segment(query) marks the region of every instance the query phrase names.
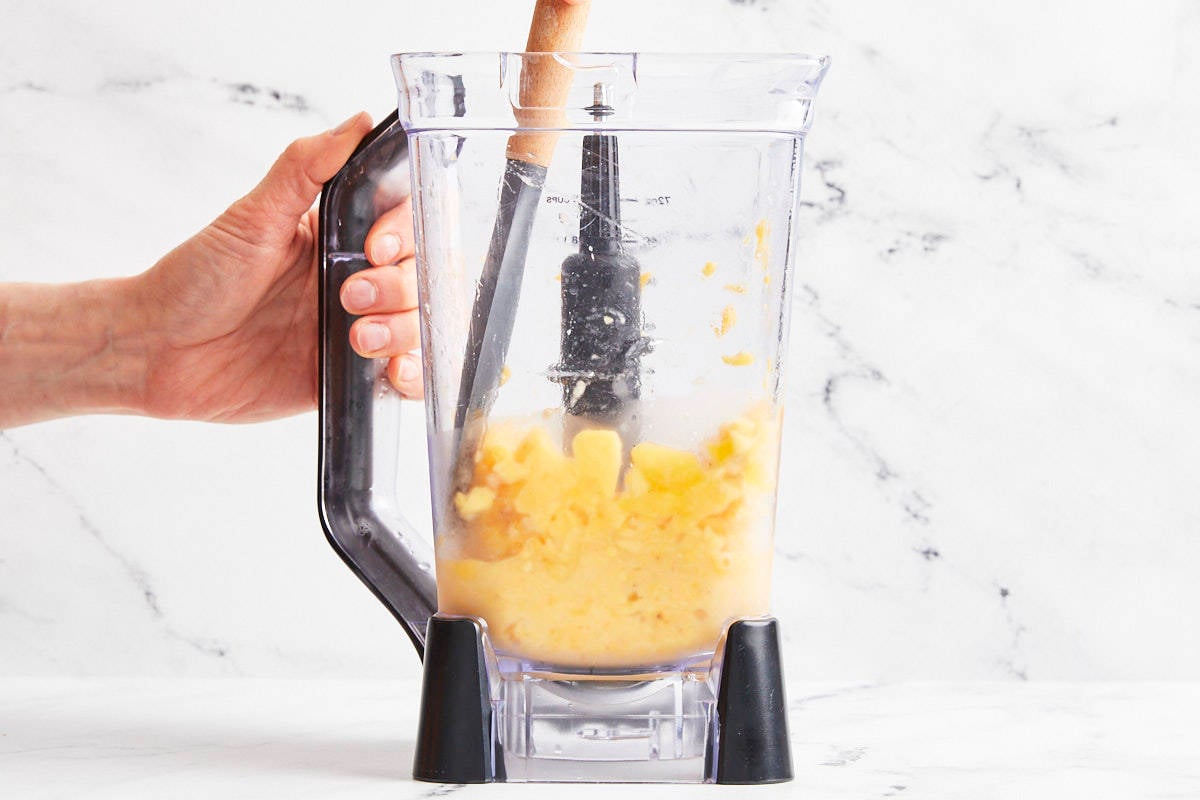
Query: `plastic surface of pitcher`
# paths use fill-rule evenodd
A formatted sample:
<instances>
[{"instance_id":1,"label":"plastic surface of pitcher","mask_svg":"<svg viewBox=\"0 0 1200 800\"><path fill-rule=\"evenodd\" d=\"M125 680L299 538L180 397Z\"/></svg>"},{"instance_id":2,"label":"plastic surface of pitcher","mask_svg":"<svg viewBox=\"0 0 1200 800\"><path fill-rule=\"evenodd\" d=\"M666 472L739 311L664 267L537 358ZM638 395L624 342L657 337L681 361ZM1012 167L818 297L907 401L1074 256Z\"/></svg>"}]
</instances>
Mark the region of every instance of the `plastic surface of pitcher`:
<instances>
[{"instance_id":1,"label":"plastic surface of pitcher","mask_svg":"<svg viewBox=\"0 0 1200 800\"><path fill-rule=\"evenodd\" d=\"M399 620L426 661L416 777L444 781L597 780L756 783L790 778L778 636L769 601L782 393L802 147L827 59L798 55L697 55L509 53L395 55L400 110L371 134L322 195L321 404L320 504L323 525L336 550ZM368 266L362 248L370 224L412 192L434 531L433 553L405 522L397 498L399 396L388 387L381 361L360 358L347 345L351 317L340 308L337 292L347 276Z\"/></svg>"}]
</instances>

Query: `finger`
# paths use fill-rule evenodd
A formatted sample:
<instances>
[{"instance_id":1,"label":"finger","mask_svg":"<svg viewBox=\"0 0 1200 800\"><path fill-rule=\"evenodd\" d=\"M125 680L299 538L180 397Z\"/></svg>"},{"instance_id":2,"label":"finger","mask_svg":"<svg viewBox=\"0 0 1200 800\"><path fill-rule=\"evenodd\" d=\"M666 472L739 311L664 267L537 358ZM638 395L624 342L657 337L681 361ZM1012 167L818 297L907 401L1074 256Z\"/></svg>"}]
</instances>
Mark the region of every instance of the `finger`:
<instances>
[{"instance_id":1,"label":"finger","mask_svg":"<svg viewBox=\"0 0 1200 800\"><path fill-rule=\"evenodd\" d=\"M392 264L413 254L414 250L413 223L411 205L411 198L405 198L400 204L381 215L372 226L365 240L365 251L371 263L377 266Z\"/></svg>"},{"instance_id":2,"label":"finger","mask_svg":"<svg viewBox=\"0 0 1200 800\"><path fill-rule=\"evenodd\" d=\"M424 398L422 368L419 353L407 353L391 359L387 368L387 377L394 387L405 397L409 399L420 399Z\"/></svg>"},{"instance_id":3,"label":"finger","mask_svg":"<svg viewBox=\"0 0 1200 800\"><path fill-rule=\"evenodd\" d=\"M372 267L354 274L344 282L340 291L340 299L345 310L352 314L388 314L417 309L418 301L415 261L410 258L395 266Z\"/></svg>"},{"instance_id":4,"label":"finger","mask_svg":"<svg viewBox=\"0 0 1200 800\"><path fill-rule=\"evenodd\" d=\"M362 317L351 326L350 339L353 349L363 357L373 358L398 356L417 348L420 342L417 311L413 310L394 314L382 314Z\"/></svg>"},{"instance_id":5,"label":"finger","mask_svg":"<svg viewBox=\"0 0 1200 800\"><path fill-rule=\"evenodd\" d=\"M287 224L281 229L289 238L294 235L294 225L299 218L312 207L325 182L332 178L346 162L361 139L371 128L371 118L364 112L360 112L330 131L314 136L299 139L291 143L276 161L262 181L245 198L259 214L265 215L272 222Z\"/></svg>"}]
</instances>

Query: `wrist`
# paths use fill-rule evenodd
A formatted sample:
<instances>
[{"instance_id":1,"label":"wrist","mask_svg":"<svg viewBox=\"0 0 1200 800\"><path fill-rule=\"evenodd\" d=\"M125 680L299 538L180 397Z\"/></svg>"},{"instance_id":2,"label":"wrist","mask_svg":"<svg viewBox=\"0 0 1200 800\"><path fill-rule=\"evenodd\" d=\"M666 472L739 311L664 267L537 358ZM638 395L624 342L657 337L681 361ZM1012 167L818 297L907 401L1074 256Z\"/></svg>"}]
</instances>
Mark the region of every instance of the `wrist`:
<instances>
[{"instance_id":1,"label":"wrist","mask_svg":"<svg viewBox=\"0 0 1200 800\"><path fill-rule=\"evenodd\" d=\"M104 338L103 345L91 364L85 389L90 405L89 411L75 413L107 413L144 414L146 406L146 388L149 358L146 333L153 323L140 289L142 281L141 276L92 281L81 285L84 297L92 296L102 310L97 322Z\"/></svg>"},{"instance_id":2,"label":"wrist","mask_svg":"<svg viewBox=\"0 0 1200 800\"><path fill-rule=\"evenodd\" d=\"M124 278L63 285L20 284L0 287L0 428L75 414L100 413L137 413L144 407L146 362L142 331L145 323L134 279Z\"/></svg>"}]
</instances>

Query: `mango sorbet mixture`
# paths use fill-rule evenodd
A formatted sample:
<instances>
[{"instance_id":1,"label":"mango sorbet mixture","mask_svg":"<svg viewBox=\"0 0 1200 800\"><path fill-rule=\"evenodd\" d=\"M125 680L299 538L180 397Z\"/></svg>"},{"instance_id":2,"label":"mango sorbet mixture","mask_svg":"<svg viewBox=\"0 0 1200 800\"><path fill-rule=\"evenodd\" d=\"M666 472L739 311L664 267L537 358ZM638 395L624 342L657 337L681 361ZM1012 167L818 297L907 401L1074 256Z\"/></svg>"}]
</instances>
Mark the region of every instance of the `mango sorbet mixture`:
<instances>
[{"instance_id":1,"label":"mango sorbet mixture","mask_svg":"<svg viewBox=\"0 0 1200 800\"><path fill-rule=\"evenodd\" d=\"M728 619L767 613L771 557L770 537L776 457L776 420L762 409L725 424L699 454L644 441L633 447L622 479L622 442L614 430L587 430L575 435L568 456L545 429L493 422L479 447L471 488L455 496L459 527L438 538L439 609L444 613L474 615L486 619L492 641L500 652L554 665L603 667L663 664L713 649Z\"/></svg>"}]
</instances>

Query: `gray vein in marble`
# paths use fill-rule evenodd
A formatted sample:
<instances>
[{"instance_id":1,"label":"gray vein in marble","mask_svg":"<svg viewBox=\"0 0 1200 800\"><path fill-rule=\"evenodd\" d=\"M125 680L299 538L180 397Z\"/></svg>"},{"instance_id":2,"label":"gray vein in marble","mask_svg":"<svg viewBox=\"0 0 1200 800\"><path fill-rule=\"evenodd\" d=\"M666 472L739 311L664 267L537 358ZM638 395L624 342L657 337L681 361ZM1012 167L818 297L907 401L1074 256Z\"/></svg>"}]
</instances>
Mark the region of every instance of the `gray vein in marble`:
<instances>
[{"instance_id":1,"label":"gray vein in marble","mask_svg":"<svg viewBox=\"0 0 1200 800\"><path fill-rule=\"evenodd\" d=\"M116 93L133 94L149 91L168 84L187 83L208 83L225 91L230 102L238 104L273 110L279 110L303 114L316 111L304 95L246 81L228 82L213 77L203 78L184 72L170 75L158 74L110 77L101 80L95 91L100 94ZM0 88L0 95L23 91L47 94L53 94L59 92L56 87L30 80L25 80Z\"/></svg>"},{"instance_id":2,"label":"gray vein in marble","mask_svg":"<svg viewBox=\"0 0 1200 800\"><path fill-rule=\"evenodd\" d=\"M887 384L887 378L878 368L864 360L843 334L841 325L829 318L820 307L819 293L810 284L801 284L800 296L823 327L825 335L833 342L841 359L848 363L848 367L828 375L822 390L821 401L828 417L842 437L846 439L870 466L876 483L895 485L899 494L895 501L903 512L905 520L923 526L929 525L932 503L915 487L908 486L886 458L864 437L852 431L842 418L836 400L839 389L848 381L866 381L873 384ZM811 555L793 551L776 550L784 560L796 562L802 560L817 561ZM856 585L860 590L876 590L886 588L881 583ZM927 541L920 547L914 546L914 552L919 553L931 546Z\"/></svg>"},{"instance_id":3,"label":"gray vein in marble","mask_svg":"<svg viewBox=\"0 0 1200 800\"><path fill-rule=\"evenodd\" d=\"M1088 279L1105 283L1117 289L1132 289L1140 299L1156 301L1160 295L1153 287L1147 286L1144 275L1138 273L1136 269L1125 263L1118 257L1116 263L1085 250L1068 250L1064 251L1068 259L1079 267ZM1163 298L1165 304L1179 308L1186 307L1190 309L1200 308L1200 304L1175 302L1171 297Z\"/></svg>"},{"instance_id":4,"label":"gray vein in marble","mask_svg":"<svg viewBox=\"0 0 1200 800\"><path fill-rule=\"evenodd\" d=\"M1084 170L1061 148L1054 143L1055 135L1063 133L1072 134L1100 128L1117 128L1120 123L1117 115L1107 116L1098 121L1091 120L1059 126L1010 121L997 114L982 134L982 150L994 163L990 170L974 172L977 179L986 182L1001 179L1011 182L1015 191L1023 196L1024 188L1022 179L1013 162L1035 167L1050 167L1069 180L1079 182L1084 176Z\"/></svg>"},{"instance_id":5,"label":"gray vein in marble","mask_svg":"<svg viewBox=\"0 0 1200 800\"><path fill-rule=\"evenodd\" d=\"M1108 268L1104 263L1094 256L1086 252L1080 251L1075 251L1070 253L1071 257L1080 265L1088 276L1094 278L1105 276L1108 272Z\"/></svg>"},{"instance_id":6,"label":"gray vein in marble","mask_svg":"<svg viewBox=\"0 0 1200 800\"><path fill-rule=\"evenodd\" d=\"M136 588L149 612L160 625L167 636L183 643L204 654L223 659L229 659L229 647L215 640L189 636L177 631L166 619L149 576L142 568L115 548L93 522L78 501L37 461L27 454L4 432L0 430L0 440L7 444L14 457L38 474L51 491L62 499L74 513L80 525L109 557L117 563ZM236 671L236 667L230 660L230 664Z\"/></svg>"},{"instance_id":7,"label":"gray vein in marble","mask_svg":"<svg viewBox=\"0 0 1200 800\"><path fill-rule=\"evenodd\" d=\"M923 253L930 254L937 252L942 244L951 238L946 234L931 232L918 233L910 230L902 230L898 238L894 240L892 244L881 253L882 258L889 259L898 254L911 250L918 246Z\"/></svg>"},{"instance_id":8,"label":"gray vein in marble","mask_svg":"<svg viewBox=\"0 0 1200 800\"><path fill-rule=\"evenodd\" d=\"M822 199L817 201L803 200L798 204L803 208L813 208L819 212L815 224L822 224L846 212L847 190L832 178L831 174L842 166L842 161L835 159L824 159L813 162L812 168L817 174L827 191ZM805 192L803 196L811 195L811 192Z\"/></svg>"},{"instance_id":9,"label":"gray vein in marble","mask_svg":"<svg viewBox=\"0 0 1200 800\"><path fill-rule=\"evenodd\" d=\"M1052 132L1050 128L1016 125L1015 130L1018 140L1034 160L1053 165L1062 173L1070 177L1076 177L1077 171L1062 151L1048 143L1046 135Z\"/></svg>"},{"instance_id":10,"label":"gray vein in marble","mask_svg":"<svg viewBox=\"0 0 1200 800\"><path fill-rule=\"evenodd\" d=\"M824 0L811 0L803 4L797 4L805 13L804 25L817 30L826 31L832 31L830 19L831 15L831 9L829 3Z\"/></svg>"},{"instance_id":11,"label":"gray vein in marble","mask_svg":"<svg viewBox=\"0 0 1200 800\"><path fill-rule=\"evenodd\" d=\"M874 475L878 481L885 482L898 476L884 458L878 453L861 437L851 432L842 419L836 407L835 399L839 389L846 380L863 380L873 383L886 383L886 377L877 369L870 366L832 373L826 380L822 394L822 403L829 417L843 436L868 460L872 463Z\"/></svg>"},{"instance_id":12,"label":"gray vein in marble","mask_svg":"<svg viewBox=\"0 0 1200 800\"><path fill-rule=\"evenodd\" d=\"M5 86L0 92L4 94L26 91L37 93L48 93L53 90L49 87L31 80L26 80Z\"/></svg>"},{"instance_id":13,"label":"gray vein in marble","mask_svg":"<svg viewBox=\"0 0 1200 800\"><path fill-rule=\"evenodd\" d=\"M0 614L11 614L27 620L36 624L46 624L52 622L49 618L37 615L15 605L4 598L0 596ZM4 563L4 559L0 559L0 564Z\"/></svg>"},{"instance_id":14,"label":"gray vein in marble","mask_svg":"<svg viewBox=\"0 0 1200 800\"><path fill-rule=\"evenodd\" d=\"M975 175L978 179L984 182L988 182L1001 178L1012 182L1014 190L1019 194L1023 194L1023 186L1021 177L1014 172L1007 164L997 164L993 170L987 173L982 173L976 172Z\"/></svg>"},{"instance_id":15,"label":"gray vein in marble","mask_svg":"<svg viewBox=\"0 0 1200 800\"><path fill-rule=\"evenodd\" d=\"M842 359L850 364L850 368L830 374L826 379L822 392L822 403L827 415L841 434L871 463L876 479L884 483L898 476L885 459L862 437L852 432L841 417L836 404L836 398L840 387L846 380L855 380L886 384L888 380L881 370L862 359L843 334L841 325L830 319L821 309L819 293L811 285L803 284L801 288L805 301L814 315L822 324L826 336L833 341Z\"/></svg>"},{"instance_id":16,"label":"gray vein in marble","mask_svg":"<svg viewBox=\"0 0 1200 800\"><path fill-rule=\"evenodd\" d=\"M901 498L901 505L909 521L917 524L928 525L930 521L927 511L931 508L931 503L923 497L919 491L913 490L906 496Z\"/></svg>"},{"instance_id":17,"label":"gray vein in marble","mask_svg":"<svg viewBox=\"0 0 1200 800\"><path fill-rule=\"evenodd\" d=\"M1186 311L1195 310L1200 310L1200 303L1180 302L1166 297L1163 302L1170 307Z\"/></svg>"},{"instance_id":18,"label":"gray vein in marble","mask_svg":"<svg viewBox=\"0 0 1200 800\"><path fill-rule=\"evenodd\" d=\"M840 356L851 366L827 376L822 392L822 403L827 415L842 436L851 443L871 466L875 479L881 483L896 481L901 484L907 483L882 454L863 436L852 431L842 418L836 402L839 389L846 380L866 381L872 384L888 384L888 379L879 368L867 362L846 338L840 324L831 319L821 308L819 293L810 284L801 284L801 292L812 313L822 324L826 336L833 341ZM908 522L928 527L931 521L932 502L916 487L906 485L896 500Z\"/></svg>"},{"instance_id":19,"label":"gray vein in marble","mask_svg":"<svg viewBox=\"0 0 1200 800\"><path fill-rule=\"evenodd\" d=\"M143 78L116 78L105 80L100 86L98 91L102 93L111 92L137 92L145 90L166 82L168 78L155 76Z\"/></svg>"},{"instance_id":20,"label":"gray vein in marble","mask_svg":"<svg viewBox=\"0 0 1200 800\"><path fill-rule=\"evenodd\" d=\"M856 762L865 756L867 751L867 747L855 747L857 748L840 749L833 758L819 763L820 766L844 766Z\"/></svg>"},{"instance_id":21,"label":"gray vein in marble","mask_svg":"<svg viewBox=\"0 0 1200 800\"><path fill-rule=\"evenodd\" d=\"M311 110L309 103L303 95L286 92L270 87L266 87L244 82L225 84L225 88L231 90L231 101L240 104L305 113Z\"/></svg>"},{"instance_id":22,"label":"gray vein in marble","mask_svg":"<svg viewBox=\"0 0 1200 800\"><path fill-rule=\"evenodd\" d=\"M774 549L774 554L784 561L796 564L802 563L812 565L827 573L836 572L834 561L816 556L810 551L784 549L777 539ZM869 581L855 580L853 573L842 577L842 584L860 592L877 592L884 591L890 588L888 584L880 581ZM786 631L784 635L788 639Z\"/></svg>"},{"instance_id":23,"label":"gray vein in marble","mask_svg":"<svg viewBox=\"0 0 1200 800\"><path fill-rule=\"evenodd\" d=\"M975 172L976 177L985 182L1001 179L1011 182L1014 190L1017 194L1023 196L1024 192L1023 181L1021 176L1008 161L1000 156L997 139L1001 136L1002 117L998 114L984 132L982 138L983 151L993 160L993 166L988 172Z\"/></svg>"},{"instance_id":24,"label":"gray vein in marble","mask_svg":"<svg viewBox=\"0 0 1200 800\"><path fill-rule=\"evenodd\" d=\"M811 285L801 284L801 293L814 316L821 322L826 334L834 343L840 356L850 367L832 374L826 380L822 393L822 404L839 434L849 441L871 466L877 483L903 487L908 483L866 437L851 430L837 408L838 389L846 380L862 380L874 384L887 384L888 380L881 370L865 360L845 337L841 325L833 320L821 309L819 293ZM1008 602L1010 591L995 580L990 584L959 569L952 568L955 573L977 587L991 586L998 590L1004 621L1010 636L998 661L1008 674L1023 681L1028 680L1028 672L1023 651L1023 638L1026 628L1016 617ZM906 486L896 499L908 522L927 530L931 525L932 504L918 488ZM947 561L938 547L927 541L921 545L913 547L913 551L931 565Z\"/></svg>"},{"instance_id":25,"label":"gray vein in marble","mask_svg":"<svg viewBox=\"0 0 1200 800\"><path fill-rule=\"evenodd\" d=\"M1011 636L1006 655L1002 657L1000 662L1010 674L1022 681L1028 681L1027 668L1022 650L1022 639L1026 629L1014 616L1008 600L1012 592L1006 587L997 582L996 586L1004 613L1005 620Z\"/></svg>"}]
</instances>

